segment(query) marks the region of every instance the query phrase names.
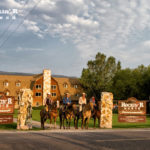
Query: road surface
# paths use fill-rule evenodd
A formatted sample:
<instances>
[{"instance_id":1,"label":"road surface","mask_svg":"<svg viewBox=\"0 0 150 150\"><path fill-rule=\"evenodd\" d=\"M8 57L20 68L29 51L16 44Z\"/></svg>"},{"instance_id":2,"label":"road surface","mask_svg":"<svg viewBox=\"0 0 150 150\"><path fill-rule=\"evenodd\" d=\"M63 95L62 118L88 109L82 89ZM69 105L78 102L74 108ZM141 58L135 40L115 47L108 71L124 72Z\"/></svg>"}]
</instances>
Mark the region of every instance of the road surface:
<instances>
[{"instance_id":1,"label":"road surface","mask_svg":"<svg viewBox=\"0 0 150 150\"><path fill-rule=\"evenodd\" d=\"M106 130L99 129L93 130L60 130L56 130L34 131L0 131L0 150L91 150L95 149L106 150L150 150L150 129L126 129L120 130L122 129Z\"/></svg>"}]
</instances>

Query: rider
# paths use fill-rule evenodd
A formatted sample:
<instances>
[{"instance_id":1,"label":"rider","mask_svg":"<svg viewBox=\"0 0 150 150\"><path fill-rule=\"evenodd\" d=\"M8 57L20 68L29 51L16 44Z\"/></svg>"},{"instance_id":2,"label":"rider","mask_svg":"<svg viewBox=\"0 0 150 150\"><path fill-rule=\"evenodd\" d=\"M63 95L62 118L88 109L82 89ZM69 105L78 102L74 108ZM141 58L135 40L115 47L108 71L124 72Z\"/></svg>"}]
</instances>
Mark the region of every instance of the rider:
<instances>
[{"instance_id":1,"label":"rider","mask_svg":"<svg viewBox=\"0 0 150 150\"><path fill-rule=\"evenodd\" d=\"M96 105L95 101L95 97L93 95L92 98L90 100L91 104L92 102L94 107Z\"/></svg>"},{"instance_id":2,"label":"rider","mask_svg":"<svg viewBox=\"0 0 150 150\"><path fill-rule=\"evenodd\" d=\"M50 109L50 107L53 101L52 98L51 93L47 93L47 95L45 103L46 111L48 112Z\"/></svg>"},{"instance_id":3,"label":"rider","mask_svg":"<svg viewBox=\"0 0 150 150\"><path fill-rule=\"evenodd\" d=\"M86 95L85 93L82 93L82 95L79 99L79 103L78 101L79 105L79 110L81 113L83 105L86 104L87 104Z\"/></svg>"},{"instance_id":4,"label":"rider","mask_svg":"<svg viewBox=\"0 0 150 150\"><path fill-rule=\"evenodd\" d=\"M67 107L70 103L71 105L71 101L69 93L66 93L66 94L63 100L63 104L64 104L66 110L66 105Z\"/></svg>"}]
</instances>

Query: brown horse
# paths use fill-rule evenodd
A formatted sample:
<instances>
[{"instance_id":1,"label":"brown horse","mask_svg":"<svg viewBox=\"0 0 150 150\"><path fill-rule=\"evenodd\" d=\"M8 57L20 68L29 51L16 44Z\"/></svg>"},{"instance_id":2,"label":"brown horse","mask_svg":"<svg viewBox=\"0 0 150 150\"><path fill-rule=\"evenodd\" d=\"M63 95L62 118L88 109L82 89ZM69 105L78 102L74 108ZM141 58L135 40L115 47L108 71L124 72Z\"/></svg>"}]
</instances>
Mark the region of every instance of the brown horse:
<instances>
[{"instance_id":1,"label":"brown horse","mask_svg":"<svg viewBox=\"0 0 150 150\"><path fill-rule=\"evenodd\" d=\"M62 105L60 108L59 112L60 122L60 129L62 128L62 124L64 129L67 128L70 129L70 127L71 121L74 116L73 110L74 104L69 104L71 105L65 105L67 106ZM65 120L66 122L66 127L65 126Z\"/></svg>"},{"instance_id":2,"label":"brown horse","mask_svg":"<svg viewBox=\"0 0 150 150\"><path fill-rule=\"evenodd\" d=\"M52 126L52 122L54 119L54 128L56 128L56 122L58 115L57 107L57 103L58 102L54 101L50 108L49 113L50 125L50 129Z\"/></svg>"},{"instance_id":3,"label":"brown horse","mask_svg":"<svg viewBox=\"0 0 150 150\"><path fill-rule=\"evenodd\" d=\"M94 118L94 127L95 129L96 119L98 119L98 125L100 128L100 122L101 108L101 102L99 100L96 106L95 105L92 115L93 120Z\"/></svg>"},{"instance_id":4,"label":"brown horse","mask_svg":"<svg viewBox=\"0 0 150 150\"><path fill-rule=\"evenodd\" d=\"M92 113L91 112L93 109L93 104L94 103L90 102L87 104L83 105L82 118L82 128L83 130L83 126L87 129L88 129L89 123L89 121L91 117Z\"/></svg>"},{"instance_id":5,"label":"brown horse","mask_svg":"<svg viewBox=\"0 0 150 150\"><path fill-rule=\"evenodd\" d=\"M44 107L40 112L41 122L41 128L44 129L45 129L44 124L47 119L50 119L50 129L51 127L53 118L54 120L54 128L56 128L56 122L58 115L57 108L57 104L55 100L51 105L49 105L48 109L48 113Z\"/></svg>"},{"instance_id":6,"label":"brown horse","mask_svg":"<svg viewBox=\"0 0 150 150\"><path fill-rule=\"evenodd\" d=\"M41 127L44 131L45 127L44 124L45 122L48 118L48 114L45 108L43 108L40 112L41 123Z\"/></svg>"}]
</instances>

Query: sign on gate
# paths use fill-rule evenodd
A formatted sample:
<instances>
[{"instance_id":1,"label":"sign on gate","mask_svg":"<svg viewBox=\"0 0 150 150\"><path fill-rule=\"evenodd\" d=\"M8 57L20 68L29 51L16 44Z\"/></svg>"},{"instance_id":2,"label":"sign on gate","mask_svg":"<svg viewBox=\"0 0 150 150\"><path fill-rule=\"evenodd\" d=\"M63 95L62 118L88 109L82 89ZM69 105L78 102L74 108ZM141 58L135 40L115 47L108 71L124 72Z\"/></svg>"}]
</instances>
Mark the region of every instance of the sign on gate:
<instances>
[{"instance_id":1,"label":"sign on gate","mask_svg":"<svg viewBox=\"0 0 150 150\"><path fill-rule=\"evenodd\" d=\"M14 102L14 97L9 96L5 96L4 94L0 96L0 124L8 124L13 123L13 116L14 110L14 106L15 100Z\"/></svg>"},{"instance_id":2,"label":"sign on gate","mask_svg":"<svg viewBox=\"0 0 150 150\"><path fill-rule=\"evenodd\" d=\"M134 123L146 122L146 116L119 116L118 119L119 122L123 122Z\"/></svg>"},{"instance_id":3,"label":"sign on gate","mask_svg":"<svg viewBox=\"0 0 150 150\"><path fill-rule=\"evenodd\" d=\"M0 114L8 114L9 112L9 114L14 112L14 98L13 97L9 97L5 96L1 98L0 99Z\"/></svg>"},{"instance_id":4,"label":"sign on gate","mask_svg":"<svg viewBox=\"0 0 150 150\"><path fill-rule=\"evenodd\" d=\"M0 115L0 124L8 124L13 123L13 115Z\"/></svg>"},{"instance_id":5,"label":"sign on gate","mask_svg":"<svg viewBox=\"0 0 150 150\"><path fill-rule=\"evenodd\" d=\"M130 122L128 123L135 122L146 122L146 101L140 101L133 97L132 97L127 100L123 100L118 102L118 113L119 113L118 117L118 121L121 122Z\"/></svg>"}]
</instances>

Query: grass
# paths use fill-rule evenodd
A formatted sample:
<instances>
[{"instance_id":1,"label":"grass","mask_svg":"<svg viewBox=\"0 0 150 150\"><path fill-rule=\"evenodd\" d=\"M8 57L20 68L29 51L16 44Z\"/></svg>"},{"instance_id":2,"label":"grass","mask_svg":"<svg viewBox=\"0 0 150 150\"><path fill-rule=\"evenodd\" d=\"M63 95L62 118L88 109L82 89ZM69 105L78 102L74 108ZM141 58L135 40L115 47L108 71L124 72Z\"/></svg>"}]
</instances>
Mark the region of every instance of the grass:
<instances>
[{"instance_id":1,"label":"grass","mask_svg":"<svg viewBox=\"0 0 150 150\"><path fill-rule=\"evenodd\" d=\"M113 128L150 128L150 117L148 114L147 116L146 123L122 123L118 122L118 114L113 114L113 123L112 121ZM40 110L33 110L33 114L32 117L33 115L33 120L40 121ZM89 127L93 127L94 122L92 118L89 123ZM57 125L59 125L59 118L57 118ZM81 119L79 122L79 128L81 125ZM96 121L96 127L98 127L98 121ZM73 126L73 121L72 119L71 126ZM49 120L47 120L47 123L49 123Z\"/></svg>"},{"instance_id":2,"label":"grass","mask_svg":"<svg viewBox=\"0 0 150 150\"><path fill-rule=\"evenodd\" d=\"M113 120L112 125L113 123L113 128L150 128L150 117L148 114L146 117L146 123L122 123L118 122L118 114L113 114Z\"/></svg>"},{"instance_id":3,"label":"grass","mask_svg":"<svg viewBox=\"0 0 150 150\"><path fill-rule=\"evenodd\" d=\"M147 116L146 123L122 123L118 122L118 114L113 114L113 120L112 124L114 129L119 128L150 128L150 117L148 114ZM32 119L36 121L39 121L40 123L40 109L33 109L32 114ZM0 129L16 129L16 125L17 127L16 123L12 123L14 124L0 125ZM89 123L89 127L93 127L94 122L92 118ZM17 110L15 110L14 114L14 118L17 118ZM57 125L59 125L59 116L57 119ZM79 127L81 127L81 120L79 120ZM96 127L98 127L98 121L96 121ZM73 126L73 121L72 119L71 126ZM38 130L37 128L33 128L33 130ZM49 123L49 119L45 122Z\"/></svg>"},{"instance_id":4,"label":"grass","mask_svg":"<svg viewBox=\"0 0 150 150\"><path fill-rule=\"evenodd\" d=\"M5 129L9 130L13 130L16 129L17 125L16 123L11 123L13 124L4 124L0 125L0 130L7 130Z\"/></svg>"}]
</instances>

